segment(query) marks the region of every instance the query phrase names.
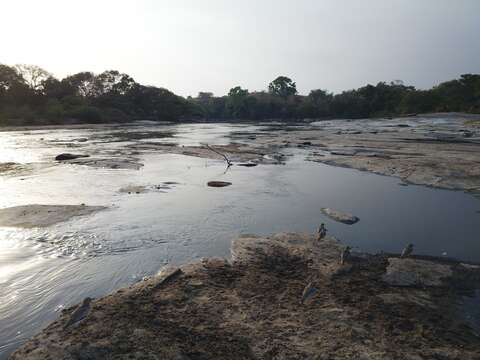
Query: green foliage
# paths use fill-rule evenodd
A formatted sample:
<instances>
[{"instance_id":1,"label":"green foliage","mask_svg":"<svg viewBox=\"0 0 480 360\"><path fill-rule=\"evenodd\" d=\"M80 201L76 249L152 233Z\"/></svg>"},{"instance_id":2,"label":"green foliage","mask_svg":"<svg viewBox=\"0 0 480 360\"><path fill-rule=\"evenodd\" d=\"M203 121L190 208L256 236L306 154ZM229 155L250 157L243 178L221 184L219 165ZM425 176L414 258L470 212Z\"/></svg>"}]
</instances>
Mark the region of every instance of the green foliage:
<instances>
[{"instance_id":1,"label":"green foliage","mask_svg":"<svg viewBox=\"0 0 480 360\"><path fill-rule=\"evenodd\" d=\"M76 107L67 112L66 115L69 118L71 118L80 122L89 123L99 123L102 121L102 117L100 109L92 106L79 106L81 107Z\"/></svg>"},{"instance_id":2,"label":"green foliage","mask_svg":"<svg viewBox=\"0 0 480 360\"><path fill-rule=\"evenodd\" d=\"M45 112L45 117L53 122L58 123L65 118L65 111L64 107L61 102L57 99L56 98L52 98L47 101Z\"/></svg>"},{"instance_id":3,"label":"green foliage","mask_svg":"<svg viewBox=\"0 0 480 360\"><path fill-rule=\"evenodd\" d=\"M35 65L17 65L13 67L0 64L0 125L18 125L72 122L124 122L139 119L159 121L200 120L226 120L313 119L387 117L402 114L453 111L480 113L480 74L463 74L460 78L442 83L428 90L418 90L399 81L388 83L382 82L334 94L322 89L313 90L306 96L298 95L295 82L284 76L279 76L268 85L268 91L251 92L238 86L232 88L226 96L215 97L212 92L200 92L197 97L182 98L166 89L141 85L128 75L115 70L107 70L97 75L91 72L80 72L60 80Z\"/></svg>"},{"instance_id":4,"label":"green foliage","mask_svg":"<svg viewBox=\"0 0 480 360\"><path fill-rule=\"evenodd\" d=\"M225 106L226 106L226 112L232 116L230 117L237 118L244 118L250 116L249 105L252 103L248 101L248 90L243 89L239 86L233 88L229 91Z\"/></svg>"},{"instance_id":5,"label":"green foliage","mask_svg":"<svg viewBox=\"0 0 480 360\"><path fill-rule=\"evenodd\" d=\"M297 94L296 83L289 78L284 76L279 76L269 84L268 89L270 94L278 96L285 98L289 96Z\"/></svg>"},{"instance_id":6,"label":"green foliage","mask_svg":"<svg viewBox=\"0 0 480 360\"><path fill-rule=\"evenodd\" d=\"M7 65L0 64L0 94L4 93L5 92L10 89L13 85L17 84L24 84L24 80L20 74L19 74L15 68L7 66Z\"/></svg>"},{"instance_id":7,"label":"green foliage","mask_svg":"<svg viewBox=\"0 0 480 360\"><path fill-rule=\"evenodd\" d=\"M45 70L36 65L18 64L15 67L16 72L21 76L24 82L30 89L34 91L38 91L43 89L43 82L48 78L53 76Z\"/></svg>"}]
</instances>

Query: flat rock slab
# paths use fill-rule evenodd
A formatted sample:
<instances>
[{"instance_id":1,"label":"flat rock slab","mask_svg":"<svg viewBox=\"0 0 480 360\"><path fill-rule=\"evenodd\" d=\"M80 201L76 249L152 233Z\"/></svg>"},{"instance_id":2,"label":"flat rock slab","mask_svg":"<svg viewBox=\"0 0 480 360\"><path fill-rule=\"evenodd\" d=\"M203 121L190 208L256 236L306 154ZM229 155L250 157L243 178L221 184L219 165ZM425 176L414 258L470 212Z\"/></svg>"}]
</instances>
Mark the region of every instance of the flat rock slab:
<instances>
[{"instance_id":1,"label":"flat rock slab","mask_svg":"<svg viewBox=\"0 0 480 360\"><path fill-rule=\"evenodd\" d=\"M224 187L232 185L232 183L231 182L219 181L210 181L206 184L210 187Z\"/></svg>"},{"instance_id":2,"label":"flat rock slab","mask_svg":"<svg viewBox=\"0 0 480 360\"><path fill-rule=\"evenodd\" d=\"M450 266L430 261L410 258L389 258L386 273L383 275L382 280L387 283L394 286L441 286L444 280L452 276L453 272Z\"/></svg>"},{"instance_id":3,"label":"flat rock slab","mask_svg":"<svg viewBox=\"0 0 480 360\"><path fill-rule=\"evenodd\" d=\"M342 223L351 225L354 224L360 220L359 218L351 214L342 212L328 208L322 208L321 210L323 214L329 217L334 220Z\"/></svg>"},{"instance_id":4,"label":"flat rock slab","mask_svg":"<svg viewBox=\"0 0 480 360\"><path fill-rule=\"evenodd\" d=\"M172 182L164 182L158 185L130 185L120 188L119 191L120 193L135 194L140 194L150 192L167 192L167 190L171 190L173 186L178 183Z\"/></svg>"},{"instance_id":5,"label":"flat rock slab","mask_svg":"<svg viewBox=\"0 0 480 360\"><path fill-rule=\"evenodd\" d=\"M0 163L0 175L6 175L4 174L13 175L17 175L24 174L28 173L33 170L33 166L30 164L23 164L12 162L3 162L5 163Z\"/></svg>"},{"instance_id":6,"label":"flat rock slab","mask_svg":"<svg viewBox=\"0 0 480 360\"><path fill-rule=\"evenodd\" d=\"M139 170L144 165L135 158L124 158L126 159L118 158L80 158L67 162L71 164L82 165L98 168L121 169L128 170Z\"/></svg>"},{"instance_id":7,"label":"flat rock slab","mask_svg":"<svg viewBox=\"0 0 480 360\"><path fill-rule=\"evenodd\" d=\"M66 221L74 217L88 215L101 210L106 209L106 207L100 206L70 205L45 205L31 204L0 209L0 226L9 227L20 227L24 228L41 227L46 227L57 223Z\"/></svg>"}]
</instances>

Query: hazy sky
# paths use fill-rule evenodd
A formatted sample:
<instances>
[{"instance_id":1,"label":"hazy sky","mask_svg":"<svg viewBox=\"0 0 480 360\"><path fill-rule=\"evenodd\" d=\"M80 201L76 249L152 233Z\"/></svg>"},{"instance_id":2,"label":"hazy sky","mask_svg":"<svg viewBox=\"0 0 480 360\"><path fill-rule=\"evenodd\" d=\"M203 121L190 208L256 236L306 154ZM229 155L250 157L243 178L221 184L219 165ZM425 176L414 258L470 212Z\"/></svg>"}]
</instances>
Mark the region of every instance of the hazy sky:
<instances>
[{"instance_id":1,"label":"hazy sky","mask_svg":"<svg viewBox=\"0 0 480 360\"><path fill-rule=\"evenodd\" d=\"M286 75L295 80L300 93L308 93L309 89L322 88L337 92L384 80L401 79L420 88L429 87L439 82L457 77L463 73L480 73L480 0L201 0L41 0L0 0L0 64L29 63L39 65L59 77L85 70L100 72L107 69L116 69L129 74L140 83L165 87L183 96L194 95L199 91L211 91L218 95L224 94L233 86L240 85L252 91L265 89L270 81L279 75Z\"/></svg>"}]
</instances>

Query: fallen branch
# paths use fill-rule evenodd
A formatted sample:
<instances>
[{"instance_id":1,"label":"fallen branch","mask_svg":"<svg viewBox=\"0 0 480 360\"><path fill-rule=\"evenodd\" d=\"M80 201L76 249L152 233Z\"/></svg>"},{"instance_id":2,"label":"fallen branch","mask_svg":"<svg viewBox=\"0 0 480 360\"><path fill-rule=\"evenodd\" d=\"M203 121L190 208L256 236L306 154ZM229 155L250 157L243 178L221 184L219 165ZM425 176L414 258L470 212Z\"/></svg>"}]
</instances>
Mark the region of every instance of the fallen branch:
<instances>
[{"instance_id":1,"label":"fallen branch","mask_svg":"<svg viewBox=\"0 0 480 360\"><path fill-rule=\"evenodd\" d=\"M211 147L207 144L205 144L206 148L207 148L212 151L220 155L224 158L227 163L228 167L232 166L233 164L228 157L224 154L218 151Z\"/></svg>"}]
</instances>

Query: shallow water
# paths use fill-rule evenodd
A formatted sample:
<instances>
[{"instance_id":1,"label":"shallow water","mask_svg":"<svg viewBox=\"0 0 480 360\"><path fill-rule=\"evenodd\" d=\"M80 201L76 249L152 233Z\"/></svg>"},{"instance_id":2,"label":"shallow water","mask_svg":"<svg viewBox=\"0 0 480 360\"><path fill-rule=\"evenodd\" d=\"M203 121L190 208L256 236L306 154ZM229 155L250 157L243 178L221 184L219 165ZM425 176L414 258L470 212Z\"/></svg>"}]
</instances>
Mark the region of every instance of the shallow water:
<instances>
[{"instance_id":1,"label":"shallow water","mask_svg":"<svg viewBox=\"0 0 480 360\"><path fill-rule=\"evenodd\" d=\"M313 232L324 221L330 233L360 251L377 252L399 252L407 242L415 243L415 253L480 261L480 202L469 194L416 186L399 186L399 179L304 161L306 153L301 150L287 150L286 165L261 165L251 168L233 166L226 172L224 162L178 155L159 154L152 151L133 153L129 145L144 142L161 142L188 145L229 143L232 133L259 132L263 126L216 124L181 125L144 125L96 129L13 132L0 133L0 162L15 162L32 164L34 171L0 177L0 207L30 204L71 204L106 205L108 210L42 229L0 228L0 358L4 358L22 342L58 316L60 310L80 301L87 296L98 297L155 273L166 263L181 263L207 256L228 257L231 240L242 233L268 234L283 231ZM55 163L51 159L59 153L68 151L121 157L134 155L144 166L139 170L108 169ZM353 226L333 222L320 213L320 207L329 207L353 213L362 220ZM165 182L177 182L168 189L139 194L120 193L118 189L130 185L157 185ZM210 180L231 181L233 185L226 188L210 188L205 185Z\"/></svg>"}]
</instances>

